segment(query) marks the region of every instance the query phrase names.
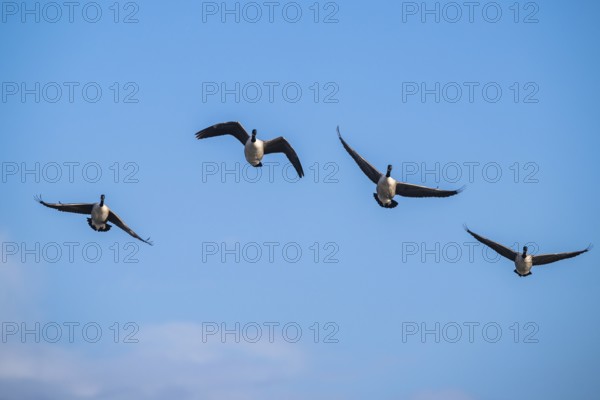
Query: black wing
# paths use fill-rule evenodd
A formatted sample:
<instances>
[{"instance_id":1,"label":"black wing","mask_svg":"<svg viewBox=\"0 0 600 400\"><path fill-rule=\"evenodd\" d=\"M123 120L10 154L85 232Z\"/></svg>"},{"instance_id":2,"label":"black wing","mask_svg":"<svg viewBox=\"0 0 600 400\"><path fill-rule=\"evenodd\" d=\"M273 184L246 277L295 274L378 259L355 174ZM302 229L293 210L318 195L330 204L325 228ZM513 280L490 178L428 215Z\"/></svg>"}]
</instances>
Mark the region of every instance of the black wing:
<instances>
[{"instance_id":1,"label":"black wing","mask_svg":"<svg viewBox=\"0 0 600 400\"><path fill-rule=\"evenodd\" d=\"M476 239L482 243L488 246L504 257L514 261L518 253L500 244L488 239L481 236L471 231L465 226L464 229Z\"/></svg>"},{"instance_id":2,"label":"black wing","mask_svg":"<svg viewBox=\"0 0 600 400\"><path fill-rule=\"evenodd\" d=\"M304 176L303 168L297 155L295 151L289 143L284 137L280 137L270 140L264 142L264 154L279 153L284 153L292 164L297 172L300 178Z\"/></svg>"},{"instance_id":3,"label":"black wing","mask_svg":"<svg viewBox=\"0 0 600 400\"><path fill-rule=\"evenodd\" d=\"M397 182L396 187L396 194L401 196L408 197L449 197L457 194L463 191L465 187L455 190L441 190L422 186L399 182Z\"/></svg>"},{"instance_id":4,"label":"black wing","mask_svg":"<svg viewBox=\"0 0 600 400\"><path fill-rule=\"evenodd\" d=\"M232 122L219 123L204 129L196 133L195 135L197 139L203 139L212 137L225 135L229 134L235 137L244 145L245 145L250 136L249 135L239 122L232 121Z\"/></svg>"},{"instance_id":5,"label":"black wing","mask_svg":"<svg viewBox=\"0 0 600 400\"><path fill-rule=\"evenodd\" d=\"M537 255L532 257L532 262L534 266L537 266L552 263L561 260L575 257L590 250L592 246L588 246L586 249L579 251L562 253Z\"/></svg>"},{"instance_id":6,"label":"black wing","mask_svg":"<svg viewBox=\"0 0 600 400\"><path fill-rule=\"evenodd\" d=\"M143 239L138 235L121 220L120 217L111 210L109 213L108 220L109 221L113 223L133 237L137 239L150 245L153 245L153 241L152 243L149 238L145 240Z\"/></svg>"},{"instance_id":7,"label":"black wing","mask_svg":"<svg viewBox=\"0 0 600 400\"><path fill-rule=\"evenodd\" d=\"M92 209L95 203L69 203L65 204L61 203L48 203L43 201L40 196L34 197L35 201L47 207L51 208L56 209L63 212L68 212L82 214L91 214Z\"/></svg>"},{"instance_id":8,"label":"black wing","mask_svg":"<svg viewBox=\"0 0 600 400\"><path fill-rule=\"evenodd\" d=\"M347 152L348 152L368 178L374 183L377 184L379 180L383 173L380 172L367 161L363 158L344 141L342 137L338 125L337 130L339 138Z\"/></svg>"}]
</instances>

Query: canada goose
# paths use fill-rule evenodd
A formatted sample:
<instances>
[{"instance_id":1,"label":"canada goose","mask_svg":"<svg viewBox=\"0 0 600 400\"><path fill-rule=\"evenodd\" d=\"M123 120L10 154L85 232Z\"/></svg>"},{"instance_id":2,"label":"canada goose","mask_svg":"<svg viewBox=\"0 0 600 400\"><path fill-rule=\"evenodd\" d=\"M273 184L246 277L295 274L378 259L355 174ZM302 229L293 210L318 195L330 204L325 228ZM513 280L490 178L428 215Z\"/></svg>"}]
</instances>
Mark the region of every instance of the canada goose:
<instances>
[{"instance_id":1,"label":"canada goose","mask_svg":"<svg viewBox=\"0 0 600 400\"><path fill-rule=\"evenodd\" d=\"M106 222L110 221L133 237L142 241L150 245L153 245L149 238L145 240L140 237L120 219L120 217L111 210L104 204L105 196L106 195L102 194L99 203L70 203L66 204L60 203L47 203L42 200L40 196L36 196L34 200L47 207L56 209L60 211L82 214L87 214L91 215L91 218L87 218L88 223L91 228L96 231L103 232L110 230L111 226Z\"/></svg>"},{"instance_id":2,"label":"canada goose","mask_svg":"<svg viewBox=\"0 0 600 400\"><path fill-rule=\"evenodd\" d=\"M284 153L292 164L300 178L304 176L303 168L295 151L285 138L281 136L271 140L262 141L256 138L257 134L257 130L253 129L250 136L239 122L232 121L213 125L198 132L195 135L197 139L202 139L229 134L237 138L244 146L244 152L246 160L254 167L262 167L262 159L265 154L278 153Z\"/></svg>"},{"instance_id":3,"label":"canada goose","mask_svg":"<svg viewBox=\"0 0 600 400\"><path fill-rule=\"evenodd\" d=\"M527 253L528 247L524 245L522 254L517 253L511 249L504 246L489 239L483 237L469 230L467 226L464 226L465 230L480 242L488 246L504 257L514 261L516 268L514 272L521 277L532 275L531 270L532 266L537 266L552 263L557 261L574 257L591 250L591 245L587 248L581 251L562 253L537 255L533 256Z\"/></svg>"},{"instance_id":4,"label":"canada goose","mask_svg":"<svg viewBox=\"0 0 600 400\"><path fill-rule=\"evenodd\" d=\"M440 190L396 181L395 179L391 178L392 165L388 165L386 174L384 175L363 158L345 142L342 137L338 125L337 130L338 136L346 150L355 161L368 178L377 185L376 191L373 195L378 204L382 207L387 208L395 208L398 203L392 198L396 195L407 197L447 197L455 195L461 192L463 188L456 190Z\"/></svg>"}]
</instances>

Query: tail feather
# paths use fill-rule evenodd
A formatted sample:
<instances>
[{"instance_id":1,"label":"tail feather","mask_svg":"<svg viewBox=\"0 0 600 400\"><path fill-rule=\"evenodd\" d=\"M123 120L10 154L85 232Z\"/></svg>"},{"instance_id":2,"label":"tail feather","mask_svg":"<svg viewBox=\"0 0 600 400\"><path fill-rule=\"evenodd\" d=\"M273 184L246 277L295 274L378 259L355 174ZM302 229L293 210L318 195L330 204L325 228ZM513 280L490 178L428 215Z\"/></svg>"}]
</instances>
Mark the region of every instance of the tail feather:
<instances>
[{"instance_id":1,"label":"tail feather","mask_svg":"<svg viewBox=\"0 0 600 400\"><path fill-rule=\"evenodd\" d=\"M98 228L92 223L92 219L91 218L87 218L88 225L89 225L94 231L105 232L110 230L112 226L106 223L105 223L103 227Z\"/></svg>"},{"instance_id":2,"label":"tail feather","mask_svg":"<svg viewBox=\"0 0 600 400\"><path fill-rule=\"evenodd\" d=\"M381 207L390 209L394 208L399 204L394 200L392 199L390 203L387 204L387 205L381 202L376 193L373 193L373 195L376 201Z\"/></svg>"}]
</instances>

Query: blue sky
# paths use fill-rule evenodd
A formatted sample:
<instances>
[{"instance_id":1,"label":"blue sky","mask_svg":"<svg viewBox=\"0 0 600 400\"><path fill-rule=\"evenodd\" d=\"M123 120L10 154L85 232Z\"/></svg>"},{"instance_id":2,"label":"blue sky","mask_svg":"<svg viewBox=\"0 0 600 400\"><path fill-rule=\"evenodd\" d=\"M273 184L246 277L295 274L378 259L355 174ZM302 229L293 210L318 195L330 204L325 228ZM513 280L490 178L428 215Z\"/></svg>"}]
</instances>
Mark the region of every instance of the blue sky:
<instances>
[{"instance_id":1,"label":"blue sky","mask_svg":"<svg viewBox=\"0 0 600 400\"><path fill-rule=\"evenodd\" d=\"M278 2L270 23L268 6L241 1L238 14L223 14L222 4L235 11L235 2L181 2L175 3L125 3L97 2L102 12L94 24L96 6L79 2L70 21L67 7L58 18L52 2L38 2L39 22L18 3L4 2L0 27L2 55L1 144L2 177L0 300L2 331L0 379L3 395L12 398L293 398L476 399L592 397L598 390L594 368L600 353L596 340L599 271L597 250L563 262L535 269L530 277L518 279L509 260L496 260L462 230L462 225L511 247L531 243L540 252L574 251L599 242L597 190L593 173L597 170L599 62L597 45L599 5L592 1L527 3L498 2L503 14L495 24L493 4L481 2L470 23L466 6L455 24L450 2L439 2L440 22L420 9L422 2L319 2L310 2ZM241 146L230 136L197 142L193 133L210 125L235 119L264 138L284 135L297 151L307 176L299 182L284 177L286 161L282 154L265 158L274 175L246 167ZM391 162L395 178L439 188L467 187L460 195L446 199L398 199L397 209L381 209L372 198L374 187L343 149L334 130L339 125L346 141L381 171ZM100 196L143 238L151 236L156 245L149 247L115 227L109 233L92 232L82 215L62 214L32 202L38 193L48 202L96 202ZM63 336L52 344L54 324L61 326ZM220 334L222 328L237 330L242 339ZM250 339L257 324L263 335L254 343ZM75 324L72 344L68 339L68 323ZM97 342L91 344L95 327L103 331ZM23 328L39 332L39 344L33 334L23 335ZM296 343L292 339L296 328L303 330ZM262 17L252 23L257 4ZM299 21L292 24L297 9L303 10Z\"/></svg>"}]
</instances>

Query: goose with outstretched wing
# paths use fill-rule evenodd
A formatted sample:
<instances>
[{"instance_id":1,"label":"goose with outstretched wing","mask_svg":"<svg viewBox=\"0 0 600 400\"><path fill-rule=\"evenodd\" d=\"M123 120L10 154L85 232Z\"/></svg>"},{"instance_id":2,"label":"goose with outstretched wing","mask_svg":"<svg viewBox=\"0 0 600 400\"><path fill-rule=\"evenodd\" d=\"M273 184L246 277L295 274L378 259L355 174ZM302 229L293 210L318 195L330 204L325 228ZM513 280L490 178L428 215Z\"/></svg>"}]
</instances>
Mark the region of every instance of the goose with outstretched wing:
<instances>
[{"instance_id":1,"label":"goose with outstretched wing","mask_svg":"<svg viewBox=\"0 0 600 400\"><path fill-rule=\"evenodd\" d=\"M476 239L480 242L491 248L504 257L514 262L516 268L514 272L521 277L532 275L531 270L533 266L543 265L566 259L575 257L590 250L591 249L591 245L585 249L580 251L560 253L551 254L533 255L527 254L528 247L524 246L521 254L509 248L475 233L470 230L465 226L465 230Z\"/></svg>"},{"instance_id":2,"label":"goose with outstretched wing","mask_svg":"<svg viewBox=\"0 0 600 400\"><path fill-rule=\"evenodd\" d=\"M214 125L197 132L195 135L197 139L202 139L219 136L228 135L234 136L244 147L245 158L249 164L255 167L262 167L262 160L265 154L280 153L284 153L295 169L300 178L304 176L304 172L298 156L294 149L285 138L281 136L271 140L264 140L257 139L257 130L253 128L251 136L247 132L239 122L227 122Z\"/></svg>"},{"instance_id":3,"label":"goose with outstretched wing","mask_svg":"<svg viewBox=\"0 0 600 400\"><path fill-rule=\"evenodd\" d=\"M87 221L90 227L95 231L104 232L109 231L112 226L106 222L111 222L135 238L150 245L153 245L149 238L145 240L135 233L131 228L126 225L118 215L108 208L104 202L105 198L105 194L101 194L100 203L48 203L42 200L40 196L36 196L35 200L44 206L64 212L83 214L90 215Z\"/></svg>"},{"instance_id":4,"label":"goose with outstretched wing","mask_svg":"<svg viewBox=\"0 0 600 400\"><path fill-rule=\"evenodd\" d=\"M397 181L391 177L392 165L387 165L387 171L385 175L380 172L346 143L342 137L338 126L337 130L338 136L344 148L354 160L362 171L372 182L376 184L376 191L373 195L376 201L381 207L388 208L395 208L398 204L393 198L397 195L407 197L447 197L455 195L461 192L463 188L456 190L442 190L401 182Z\"/></svg>"}]
</instances>

